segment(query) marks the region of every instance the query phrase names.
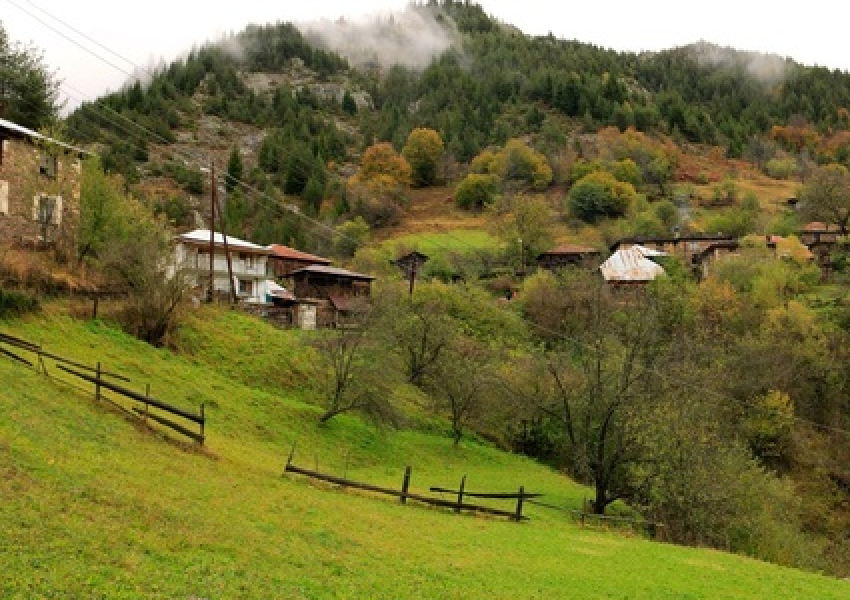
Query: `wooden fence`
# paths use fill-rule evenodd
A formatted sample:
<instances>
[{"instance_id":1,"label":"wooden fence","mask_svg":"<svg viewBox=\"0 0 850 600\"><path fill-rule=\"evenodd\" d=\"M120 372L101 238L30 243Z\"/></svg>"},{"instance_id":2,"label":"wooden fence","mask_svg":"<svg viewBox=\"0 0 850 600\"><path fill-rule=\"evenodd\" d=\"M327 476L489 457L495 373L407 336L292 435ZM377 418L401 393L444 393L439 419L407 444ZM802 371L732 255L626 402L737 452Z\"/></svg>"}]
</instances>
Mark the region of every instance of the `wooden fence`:
<instances>
[{"instance_id":1,"label":"wooden fence","mask_svg":"<svg viewBox=\"0 0 850 600\"><path fill-rule=\"evenodd\" d=\"M552 505L538 500L530 499L528 503L538 506L567 513L577 520L582 527L590 522L602 524L614 524L618 525L625 524L637 531L644 532L652 539L662 540L666 538L665 529L663 524L635 518L598 514L583 509L577 510L559 506Z\"/></svg>"},{"instance_id":2,"label":"wooden fence","mask_svg":"<svg viewBox=\"0 0 850 600\"><path fill-rule=\"evenodd\" d=\"M409 499L429 505L453 509L457 512L467 511L507 517L515 521L528 520L522 513L523 504L527 499L540 497L542 494L526 493L522 486L517 493L473 493L464 491L466 476L463 476L459 490L451 490L435 487L430 488L431 491L450 493L457 496L457 500L451 500L414 493L409 490L412 469L409 465L405 469L400 490L355 481L342 477L321 473L317 470L312 470L297 466L292 463L294 451L294 446L284 469L284 473L294 473L346 487L398 497L403 505ZM500 509L464 502L464 497L516 500L515 510Z\"/></svg>"},{"instance_id":3,"label":"wooden fence","mask_svg":"<svg viewBox=\"0 0 850 600\"><path fill-rule=\"evenodd\" d=\"M108 390L140 403L143 406L132 406L129 412L123 406L119 406L122 410L144 421L149 419L189 438L202 445L205 440L205 416L204 407L202 403L197 414L176 407L150 396L148 385L145 395L110 381L115 379L126 382L131 381L122 375L103 370L99 362L95 368L62 357L44 350L40 346L0 332L0 343L35 354L37 358L39 368L46 374L45 358L54 360L58 369L95 385L95 396L97 400L108 399L103 396L103 390ZM27 366L34 367L33 362L14 352L0 346L0 354ZM200 428L198 432L191 430L188 426L174 421L172 417L178 417L195 424ZM167 417L150 411L152 407L171 415ZM82 372L87 371L94 374Z\"/></svg>"}]
</instances>

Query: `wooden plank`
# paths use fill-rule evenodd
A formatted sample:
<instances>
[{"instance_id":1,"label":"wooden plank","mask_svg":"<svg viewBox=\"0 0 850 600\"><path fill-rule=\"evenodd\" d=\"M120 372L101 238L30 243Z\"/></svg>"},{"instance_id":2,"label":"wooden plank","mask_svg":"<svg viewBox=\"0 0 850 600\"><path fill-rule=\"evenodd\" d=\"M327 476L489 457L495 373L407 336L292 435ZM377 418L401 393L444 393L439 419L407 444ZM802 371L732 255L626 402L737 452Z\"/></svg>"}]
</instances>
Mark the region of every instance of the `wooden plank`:
<instances>
[{"instance_id":1,"label":"wooden plank","mask_svg":"<svg viewBox=\"0 0 850 600\"><path fill-rule=\"evenodd\" d=\"M15 346L62 363L66 363L85 370L93 371L97 369L63 357L42 350L40 346L15 337L7 334L0 333L0 342ZM111 377L128 382L131 380L119 374L105 371L100 371L101 375Z\"/></svg>"},{"instance_id":2,"label":"wooden plank","mask_svg":"<svg viewBox=\"0 0 850 600\"><path fill-rule=\"evenodd\" d=\"M39 346L30 342L24 340L7 334L0 333L0 341L22 348L27 349L33 351L39 351Z\"/></svg>"},{"instance_id":3,"label":"wooden plank","mask_svg":"<svg viewBox=\"0 0 850 600\"><path fill-rule=\"evenodd\" d=\"M90 371L97 371L97 367L91 367L42 350L38 350L37 353L42 356L46 357L61 363L69 364L78 368ZM119 374L106 371L100 371L100 376L107 376L127 382L131 381L130 379Z\"/></svg>"},{"instance_id":4,"label":"wooden plank","mask_svg":"<svg viewBox=\"0 0 850 600\"><path fill-rule=\"evenodd\" d=\"M196 441L201 444L203 444L205 437L201 434L191 431L186 428L163 417L150 413L145 410L138 407L133 407L133 411L144 417L149 418L154 421L170 428Z\"/></svg>"},{"instance_id":5,"label":"wooden plank","mask_svg":"<svg viewBox=\"0 0 850 600\"><path fill-rule=\"evenodd\" d=\"M516 499L519 497L517 493L477 493L469 492L464 490L462 495L466 496L489 499ZM436 487L430 487L429 490L433 492L447 493L454 494L458 494L459 490ZM543 493L525 493L524 491L522 496L524 499L542 497Z\"/></svg>"},{"instance_id":6,"label":"wooden plank","mask_svg":"<svg viewBox=\"0 0 850 600\"><path fill-rule=\"evenodd\" d=\"M31 367L34 365L28 360L10 351L0 347L0 354Z\"/></svg>"},{"instance_id":7,"label":"wooden plank","mask_svg":"<svg viewBox=\"0 0 850 600\"><path fill-rule=\"evenodd\" d=\"M92 383L98 384L103 387L120 394L146 404L150 405L200 424L204 422L203 417L194 414L172 406L166 403L125 388L110 382L101 380L98 382L97 378L86 374L77 372L69 368L62 365L57 365L58 368Z\"/></svg>"}]
</instances>

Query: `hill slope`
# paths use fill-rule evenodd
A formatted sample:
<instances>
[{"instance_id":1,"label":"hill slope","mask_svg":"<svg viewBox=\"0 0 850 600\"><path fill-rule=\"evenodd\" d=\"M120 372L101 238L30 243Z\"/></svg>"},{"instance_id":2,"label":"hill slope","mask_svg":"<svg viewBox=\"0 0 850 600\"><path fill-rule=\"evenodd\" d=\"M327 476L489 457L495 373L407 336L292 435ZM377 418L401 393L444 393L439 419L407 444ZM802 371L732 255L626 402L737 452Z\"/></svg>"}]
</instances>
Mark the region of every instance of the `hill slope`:
<instances>
[{"instance_id":1,"label":"hill slope","mask_svg":"<svg viewBox=\"0 0 850 600\"><path fill-rule=\"evenodd\" d=\"M314 485L280 473L293 441L299 442L295 462L375 483L398 486L404 464L413 466L412 490L423 491L430 485L452 486L466 473L469 489L525 489L543 492L550 503L579 508L584 490L558 474L529 461L469 442L454 450L446 437L423 432L376 430L353 418L341 418L321 428L316 425L318 409L295 398L311 365L300 332L278 332L239 314L205 310L186 326L183 355L153 349L98 322L80 323L55 315L4 323L1 330L40 343L56 353L128 375L135 390L150 381L153 395L190 410L206 402L209 438L203 451L169 442L92 397L91 390L59 382L57 369L48 364L49 378L7 360L0 361L0 413L0 530L0 594L4 597L353 597L564 597L603 597L846 598L848 583L712 551L676 547L614 532L579 528L561 513L531 506L527 524L465 516Z\"/></svg>"}]
</instances>

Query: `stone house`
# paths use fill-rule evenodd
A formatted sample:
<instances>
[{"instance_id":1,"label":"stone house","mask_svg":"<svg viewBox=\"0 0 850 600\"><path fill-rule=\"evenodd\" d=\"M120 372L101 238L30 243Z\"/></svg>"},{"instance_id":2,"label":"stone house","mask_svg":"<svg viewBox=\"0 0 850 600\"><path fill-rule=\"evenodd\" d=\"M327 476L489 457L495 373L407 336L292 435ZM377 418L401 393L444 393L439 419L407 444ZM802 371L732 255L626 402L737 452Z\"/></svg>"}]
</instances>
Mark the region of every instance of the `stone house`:
<instances>
[{"instance_id":1,"label":"stone house","mask_svg":"<svg viewBox=\"0 0 850 600\"><path fill-rule=\"evenodd\" d=\"M0 118L0 242L54 248L59 258L68 259L75 254L80 215L80 191L82 159L88 152L58 141L6 120Z\"/></svg>"}]
</instances>

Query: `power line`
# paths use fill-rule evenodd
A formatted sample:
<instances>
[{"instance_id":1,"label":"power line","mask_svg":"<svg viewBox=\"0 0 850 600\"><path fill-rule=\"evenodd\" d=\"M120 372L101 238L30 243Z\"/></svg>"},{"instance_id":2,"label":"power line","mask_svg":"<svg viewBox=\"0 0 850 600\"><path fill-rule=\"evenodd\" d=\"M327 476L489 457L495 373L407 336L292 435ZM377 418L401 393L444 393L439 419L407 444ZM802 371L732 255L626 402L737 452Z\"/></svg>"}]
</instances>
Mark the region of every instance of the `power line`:
<instances>
[{"instance_id":1,"label":"power line","mask_svg":"<svg viewBox=\"0 0 850 600\"><path fill-rule=\"evenodd\" d=\"M77 41L67 35L52 25L30 11L23 7L14 0L7 0L8 2L22 12L26 14L52 31L86 52L92 55L116 69L132 78L134 75L121 67L99 55ZM75 29L69 26L59 19L51 15L42 9L38 9L45 14L69 28L75 31Z\"/></svg>"}]
</instances>

